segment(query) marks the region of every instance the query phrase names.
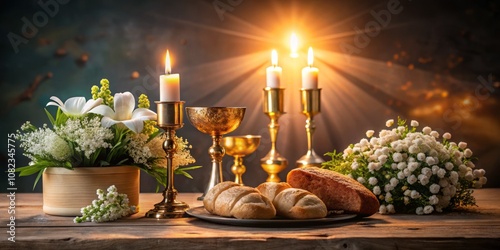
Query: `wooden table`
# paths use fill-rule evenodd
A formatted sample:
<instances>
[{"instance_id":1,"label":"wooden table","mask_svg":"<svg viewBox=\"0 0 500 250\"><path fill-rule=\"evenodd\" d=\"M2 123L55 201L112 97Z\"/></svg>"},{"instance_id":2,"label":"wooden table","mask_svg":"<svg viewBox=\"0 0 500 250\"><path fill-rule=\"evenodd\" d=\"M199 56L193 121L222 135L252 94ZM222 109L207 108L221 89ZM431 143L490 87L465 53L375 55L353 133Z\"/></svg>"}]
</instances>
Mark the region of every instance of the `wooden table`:
<instances>
[{"instance_id":1,"label":"wooden table","mask_svg":"<svg viewBox=\"0 0 500 250\"><path fill-rule=\"evenodd\" d=\"M500 249L500 189L484 189L475 191L478 207L463 211L423 216L411 215L382 215L376 214L367 218L360 218L328 225L309 227L285 228L263 228L230 226L210 223L194 218L185 218L160 220L144 218L143 214L161 199L161 194L140 194L140 213L128 218L106 223L89 223L75 224L72 217L60 217L47 215L42 212L42 194L16 194L16 220L15 243L7 241L6 224L8 220L6 194L2 194L0 210L2 226L0 244L0 249L137 249L159 248L164 249L289 249L470 249ZM202 205L196 198L200 194L179 194L178 200L185 201L193 207Z\"/></svg>"}]
</instances>

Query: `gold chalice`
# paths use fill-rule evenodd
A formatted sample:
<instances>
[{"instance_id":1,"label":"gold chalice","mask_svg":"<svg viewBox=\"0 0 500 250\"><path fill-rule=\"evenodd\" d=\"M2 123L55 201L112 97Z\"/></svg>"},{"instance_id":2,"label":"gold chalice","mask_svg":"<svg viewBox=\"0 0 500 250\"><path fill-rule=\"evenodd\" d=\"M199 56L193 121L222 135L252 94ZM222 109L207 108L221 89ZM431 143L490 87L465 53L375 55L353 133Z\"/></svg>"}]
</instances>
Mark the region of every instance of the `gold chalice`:
<instances>
[{"instance_id":1,"label":"gold chalice","mask_svg":"<svg viewBox=\"0 0 500 250\"><path fill-rule=\"evenodd\" d=\"M225 150L220 143L221 143L222 136L233 131L238 128L244 116L246 108L242 107L187 107L186 109L187 115L192 125L201 132L210 135L212 138L213 143L208 151L211 158L212 166L210 179L203 195L197 199L202 200L207 192L215 185L223 181L222 170L222 159L225 154Z\"/></svg>"},{"instance_id":2,"label":"gold chalice","mask_svg":"<svg viewBox=\"0 0 500 250\"><path fill-rule=\"evenodd\" d=\"M222 144L227 154L234 157L234 163L231 169L232 172L235 176L235 183L243 185L242 175L246 172L246 168L243 163L243 158L248 155L254 152L258 147L260 143L261 136L257 135L246 135L244 136L229 136L222 138Z\"/></svg>"}]
</instances>

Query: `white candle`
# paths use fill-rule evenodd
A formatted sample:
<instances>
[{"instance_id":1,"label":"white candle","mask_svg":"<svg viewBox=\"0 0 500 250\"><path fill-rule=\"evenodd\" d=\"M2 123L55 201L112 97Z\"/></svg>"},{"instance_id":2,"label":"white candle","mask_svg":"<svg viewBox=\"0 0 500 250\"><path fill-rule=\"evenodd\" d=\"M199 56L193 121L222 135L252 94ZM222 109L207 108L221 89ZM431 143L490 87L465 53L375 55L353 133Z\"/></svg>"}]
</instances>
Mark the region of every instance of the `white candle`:
<instances>
[{"instance_id":1,"label":"white candle","mask_svg":"<svg viewBox=\"0 0 500 250\"><path fill-rule=\"evenodd\" d=\"M268 67L266 71L266 86L270 88L279 88L280 86L280 81L282 74L282 68L278 66L277 65L278 58L276 50L272 50L272 57L271 55L272 66Z\"/></svg>"},{"instance_id":2,"label":"white candle","mask_svg":"<svg viewBox=\"0 0 500 250\"><path fill-rule=\"evenodd\" d=\"M313 61L313 51L311 47L310 47L308 51L308 66L302 69L302 88L305 89L317 89L318 87L318 72L319 72L318 68L312 67Z\"/></svg>"},{"instance_id":3,"label":"white candle","mask_svg":"<svg viewBox=\"0 0 500 250\"><path fill-rule=\"evenodd\" d=\"M169 102L180 101L180 78L179 74L171 74L171 66L169 53L168 49L166 53L165 66L165 75L160 75L160 101L165 102Z\"/></svg>"}]
</instances>

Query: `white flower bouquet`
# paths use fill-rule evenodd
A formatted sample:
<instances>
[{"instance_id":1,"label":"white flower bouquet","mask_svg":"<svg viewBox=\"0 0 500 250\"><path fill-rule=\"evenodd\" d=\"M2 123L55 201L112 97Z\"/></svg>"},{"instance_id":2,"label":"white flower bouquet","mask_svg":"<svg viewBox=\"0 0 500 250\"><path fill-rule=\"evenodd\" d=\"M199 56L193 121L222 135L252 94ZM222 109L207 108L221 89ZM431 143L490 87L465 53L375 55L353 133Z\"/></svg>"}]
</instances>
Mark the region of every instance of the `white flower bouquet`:
<instances>
[{"instance_id":1,"label":"white flower bouquet","mask_svg":"<svg viewBox=\"0 0 500 250\"><path fill-rule=\"evenodd\" d=\"M102 79L100 83L101 87L93 86L91 90L92 99L87 101L84 97L71 97L64 103L58 98L53 96L47 106L58 106L57 112L54 117L49 111L45 111L53 127L49 127L46 123L39 129L28 121L21 126L21 130L16 132L16 139L20 141L20 146L24 151L24 155L31 159L30 165L15 169L23 176L39 173L33 186L35 186L46 167L63 167L69 169L77 167L99 167L129 165L136 166L155 178L159 184L166 185L166 154L163 149L164 135L156 127L156 113L149 110L150 104L147 96L143 94L139 97L137 110L135 107L135 98L130 92L118 93L112 97L108 79ZM186 140L176 136L176 153L173 160L173 165L176 173L191 178L187 170L200 168L197 166L178 168L196 162L190 153L190 146Z\"/></svg>"},{"instance_id":2,"label":"white flower bouquet","mask_svg":"<svg viewBox=\"0 0 500 250\"><path fill-rule=\"evenodd\" d=\"M472 161L472 153L465 142L456 143L450 141L451 133L442 134L442 141L438 141L440 136L438 132L433 130L429 127L424 127L421 132L416 131L419 124L416 120L411 122L409 127L404 120L398 119L397 127L380 131L378 137L374 136L374 130L366 131L367 138L363 138L359 143L352 144L341 153L333 152L327 154L333 159L324 163L322 167L345 174L356 180L371 190L378 198L381 204L379 210L380 214L389 214L400 212L422 214L429 214L459 207L475 205L472 188L479 188L486 183L485 170L477 169ZM385 125L390 128L394 125L394 120L388 120Z\"/></svg>"}]
</instances>

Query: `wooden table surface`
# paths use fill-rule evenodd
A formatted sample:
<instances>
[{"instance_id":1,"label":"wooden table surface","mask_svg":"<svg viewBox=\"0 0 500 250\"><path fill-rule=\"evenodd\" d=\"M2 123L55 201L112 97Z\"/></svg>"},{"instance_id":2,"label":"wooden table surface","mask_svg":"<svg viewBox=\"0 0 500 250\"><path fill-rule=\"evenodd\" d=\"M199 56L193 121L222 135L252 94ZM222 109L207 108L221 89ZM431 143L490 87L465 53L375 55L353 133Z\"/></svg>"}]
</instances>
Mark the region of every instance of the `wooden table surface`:
<instances>
[{"instance_id":1,"label":"wooden table surface","mask_svg":"<svg viewBox=\"0 0 500 250\"><path fill-rule=\"evenodd\" d=\"M194 218L166 219L162 220L144 218L144 213L154 206L152 205L161 200L161 194L140 194L140 213L127 218L105 223L73 223L73 217L60 217L47 215L42 212L42 194L16 194L16 206L15 213L16 219L15 242L7 241L9 236L6 232L9 214L6 194L2 194L0 202L0 211L2 226L0 244L0 249L147 249L153 248L172 249L298 249L500 249L500 189L483 189L474 191L478 206L467 210L448 213L422 216L414 215L382 215L376 214L367 218L359 218L327 225L303 227L281 228L263 228L230 226L211 223ZM192 207L200 206L201 202L196 200L199 194L186 193L178 195L178 200L186 202Z\"/></svg>"}]
</instances>

